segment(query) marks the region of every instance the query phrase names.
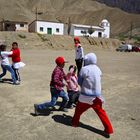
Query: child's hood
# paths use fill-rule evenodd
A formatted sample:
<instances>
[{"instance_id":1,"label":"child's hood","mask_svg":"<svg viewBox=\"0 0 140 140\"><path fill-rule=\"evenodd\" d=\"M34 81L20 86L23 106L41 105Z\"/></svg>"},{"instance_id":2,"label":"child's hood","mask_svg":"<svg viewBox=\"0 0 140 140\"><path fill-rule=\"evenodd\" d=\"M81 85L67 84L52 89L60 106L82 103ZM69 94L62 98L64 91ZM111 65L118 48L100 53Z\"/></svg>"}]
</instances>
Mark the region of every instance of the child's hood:
<instances>
[{"instance_id":1,"label":"child's hood","mask_svg":"<svg viewBox=\"0 0 140 140\"><path fill-rule=\"evenodd\" d=\"M89 54L85 55L84 60L84 65L86 66L87 65L96 64L97 62L97 58L95 54L93 53L87 53Z\"/></svg>"}]
</instances>

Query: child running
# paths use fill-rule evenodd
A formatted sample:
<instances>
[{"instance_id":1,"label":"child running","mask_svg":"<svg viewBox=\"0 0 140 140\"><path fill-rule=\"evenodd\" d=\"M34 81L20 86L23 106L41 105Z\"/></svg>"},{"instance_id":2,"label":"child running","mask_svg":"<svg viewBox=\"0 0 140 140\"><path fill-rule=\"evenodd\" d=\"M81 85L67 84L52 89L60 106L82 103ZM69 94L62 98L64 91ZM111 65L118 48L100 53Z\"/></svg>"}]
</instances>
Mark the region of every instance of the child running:
<instances>
[{"instance_id":1,"label":"child running","mask_svg":"<svg viewBox=\"0 0 140 140\"><path fill-rule=\"evenodd\" d=\"M68 108L72 109L74 106L74 104L76 104L78 100L79 94L78 83L77 79L78 81L76 73L76 66L74 65L70 65L68 74L67 75L67 90L69 98L69 101L67 107Z\"/></svg>"},{"instance_id":2,"label":"child running","mask_svg":"<svg viewBox=\"0 0 140 140\"><path fill-rule=\"evenodd\" d=\"M51 100L50 102L46 102L42 104L35 104L34 107L35 111L35 115L38 115L42 113L43 111L44 110L50 107L54 107L56 104L58 97L61 97L63 99L59 109L61 111L68 112L67 108L66 107L67 103L69 99L67 94L64 90L63 88L65 85L63 81L64 80L66 80L66 76L63 69L65 65L65 61L66 62L63 57L57 57L55 61L56 62L56 66L52 73L50 85L51 96Z\"/></svg>"},{"instance_id":3,"label":"child running","mask_svg":"<svg viewBox=\"0 0 140 140\"><path fill-rule=\"evenodd\" d=\"M14 85L18 85L20 83L16 80L14 71L11 66L8 59L8 55L12 55L14 53L12 51L8 52L7 50L6 52L6 45L2 45L4 44L0 45L0 52L1 66L3 72L2 73L1 75L0 73L0 81L3 82L2 77L5 76L7 71L9 71L11 74L12 80Z\"/></svg>"},{"instance_id":4,"label":"child running","mask_svg":"<svg viewBox=\"0 0 140 140\"><path fill-rule=\"evenodd\" d=\"M87 109L92 108L96 112L100 119L105 129L104 130L105 134L109 135L108 136L112 133L113 133L113 129L111 124L109 120L105 111L102 107L102 103L103 101L101 93L101 77L102 73L100 69L96 64L97 62L97 58L95 54L94 53L90 53L86 55L85 54L84 62L84 66L81 70L78 78L78 82L81 88L81 92L79 98L79 100L76 107L74 116L73 117L72 122L72 126L77 127L79 123L79 121L81 114L85 112Z\"/></svg>"}]
</instances>

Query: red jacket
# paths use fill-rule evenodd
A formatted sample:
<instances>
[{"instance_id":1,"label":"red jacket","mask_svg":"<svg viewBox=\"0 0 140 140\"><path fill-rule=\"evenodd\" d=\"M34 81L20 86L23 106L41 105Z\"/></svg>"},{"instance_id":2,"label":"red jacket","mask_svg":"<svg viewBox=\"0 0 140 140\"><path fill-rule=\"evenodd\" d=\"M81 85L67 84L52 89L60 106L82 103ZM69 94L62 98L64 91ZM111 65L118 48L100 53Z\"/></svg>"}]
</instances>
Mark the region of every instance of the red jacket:
<instances>
[{"instance_id":1,"label":"red jacket","mask_svg":"<svg viewBox=\"0 0 140 140\"><path fill-rule=\"evenodd\" d=\"M18 48L10 50L13 51L13 54L8 57L12 57L12 62L15 63L16 63L21 61L20 54L20 49Z\"/></svg>"},{"instance_id":2,"label":"red jacket","mask_svg":"<svg viewBox=\"0 0 140 140\"><path fill-rule=\"evenodd\" d=\"M64 69L58 66L56 66L52 74L51 79L50 86L56 88L56 89L61 91L62 89L63 91L63 87L66 85L63 83L63 80L66 80L66 76L63 70Z\"/></svg>"}]
</instances>

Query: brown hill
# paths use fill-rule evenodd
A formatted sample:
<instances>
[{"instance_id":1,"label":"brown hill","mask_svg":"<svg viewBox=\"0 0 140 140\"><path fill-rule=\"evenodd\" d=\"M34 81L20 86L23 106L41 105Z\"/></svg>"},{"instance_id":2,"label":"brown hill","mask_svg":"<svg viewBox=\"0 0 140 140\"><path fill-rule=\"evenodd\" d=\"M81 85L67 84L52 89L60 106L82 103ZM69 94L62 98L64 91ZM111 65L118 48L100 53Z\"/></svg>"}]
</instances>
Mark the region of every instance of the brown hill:
<instances>
[{"instance_id":1,"label":"brown hill","mask_svg":"<svg viewBox=\"0 0 140 140\"><path fill-rule=\"evenodd\" d=\"M32 49L36 48L41 49L46 49L63 50L72 50L74 49L74 45L73 38L72 36L67 36L49 35L42 35L34 33L20 32L0 32L0 43L4 43L3 42L8 46L8 51L11 47L11 43L15 41L19 43L20 48L25 49ZM84 49L91 49L92 51L98 49L96 50L105 49L113 50L120 45L121 42L119 40L115 39L110 39L96 38L92 38L80 37L81 43Z\"/></svg>"},{"instance_id":2,"label":"brown hill","mask_svg":"<svg viewBox=\"0 0 140 140\"><path fill-rule=\"evenodd\" d=\"M104 3L108 5L113 7L117 7L123 10L131 13L135 13L140 14L140 8L139 4L140 6L140 1L138 0L95 0L100 2L103 3Z\"/></svg>"},{"instance_id":3,"label":"brown hill","mask_svg":"<svg viewBox=\"0 0 140 140\"><path fill-rule=\"evenodd\" d=\"M112 8L100 3L96 1L86 0L44 0L37 0L39 1L33 0L25 0L27 1L19 0L18 1L12 0L8 1L2 0L0 0L0 16L1 20L8 20L25 21L29 22L29 23L35 19L36 19L36 15L38 19L42 20L57 21L67 23L69 19L70 19L72 23L82 24L97 25L101 22L101 20L105 18L109 20L111 24L111 35L115 35L119 33L126 32L130 30L131 23L133 23L133 28L136 30L140 28L140 15L138 14L133 14L127 13L117 8ZM37 14L36 13L37 11L38 15Z\"/></svg>"}]
</instances>

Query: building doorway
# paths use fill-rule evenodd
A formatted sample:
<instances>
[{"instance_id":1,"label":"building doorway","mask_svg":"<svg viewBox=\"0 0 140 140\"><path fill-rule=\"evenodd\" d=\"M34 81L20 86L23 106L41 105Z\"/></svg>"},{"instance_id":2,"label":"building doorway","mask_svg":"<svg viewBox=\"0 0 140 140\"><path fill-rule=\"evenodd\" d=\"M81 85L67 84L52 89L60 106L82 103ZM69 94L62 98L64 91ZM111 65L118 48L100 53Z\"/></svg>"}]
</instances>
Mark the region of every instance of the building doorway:
<instances>
[{"instance_id":1,"label":"building doorway","mask_svg":"<svg viewBox=\"0 0 140 140\"><path fill-rule=\"evenodd\" d=\"M98 37L102 37L102 32L98 32Z\"/></svg>"},{"instance_id":2,"label":"building doorway","mask_svg":"<svg viewBox=\"0 0 140 140\"><path fill-rule=\"evenodd\" d=\"M47 28L47 34L51 35L52 33L52 28Z\"/></svg>"}]
</instances>

